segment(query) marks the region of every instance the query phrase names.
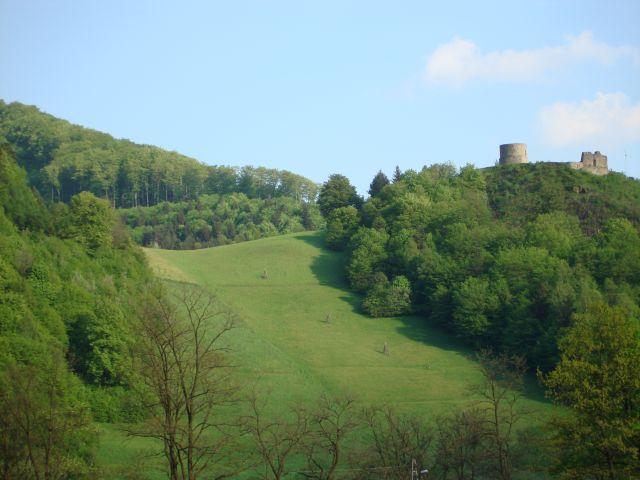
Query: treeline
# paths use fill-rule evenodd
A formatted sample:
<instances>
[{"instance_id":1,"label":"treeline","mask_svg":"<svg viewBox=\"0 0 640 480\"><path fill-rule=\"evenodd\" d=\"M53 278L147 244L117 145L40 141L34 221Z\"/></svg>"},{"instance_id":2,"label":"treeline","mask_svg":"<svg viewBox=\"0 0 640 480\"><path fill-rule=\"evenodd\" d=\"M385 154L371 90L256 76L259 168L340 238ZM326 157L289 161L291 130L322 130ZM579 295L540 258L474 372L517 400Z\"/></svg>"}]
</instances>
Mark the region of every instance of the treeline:
<instances>
[{"instance_id":1,"label":"treeline","mask_svg":"<svg viewBox=\"0 0 640 480\"><path fill-rule=\"evenodd\" d=\"M228 244L270 236L320 228L325 224L316 203L301 202L289 197L278 197L270 199L250 198L242 193L232 193L224 195L208 194L200 195L196 200L172 203L164 202L152 207L142 207L118 210L124 223L130 228L132 237L139 245L173 249L194 249Z\"/></svg>"},{"instance_id":2,"label":"treeline","mask_svg":"<svg viewBox=\"0 0 640 480\"><path fill-rule=\"evenodd\" d=\"M399 174L391 184L381 172L373 182L370 198L364 203L344 176L332 175L320 192L319 205L327 221L327 247L347 250L346 275L353 289L364 293L363 309L374 316L389 316L416 312L432 324L441 326L473 345L489 347L512 354L524 354L531 366L549 370L559 361L558 340L571 324L572 314L584 312L588 305L596 300L626 309L630 317L638 319L640 308L640 255L639 214L640 182L617 174L598 177L557 165L525 165L482 171L469 166L458 171L450 165L437 165Z\"/></svg>"},{"instance_id":3,"label":"treeline","mask_svg":"<svg viewBox=\"0 0 640 480\"><path fill-rule=\"evenodd\" d=\"M69 205L57 204L49 209L27 186L25 172L18 167L8 146L0 145L0 412L0 468L3 478L89 478L94 464L93 452L97 436L91 425L92 419L121 421L141 419L140 403L130 395L133 381L128 353L133 341L132 310L139 302L152 277L142 253L129 239L123 226L118 223L108 203L87 192L72 197Z\"/></svg>"},{"instance_id":4,"label":"treeline","mask_svg":"<svg viewBox=\"0 0 640 480\"><path fill-rule=\"evenodd\" d=\"M242 193L251 198L269 199L279 197L289 197L299 201L314 202L319 187L309 179L284 170L248 167L209 166L183 155L147 145L139 145L127 140L118 140L106 134L78 126L39 111L36 107L15 103L7 104L0 99L0 135L6 137L16 154L19 164L27 170L30 183L38 188L44 199L66 202L74 195L85 190L107 200L115 207L153 206L159 203L193 200L202 194Z\"/></svg>"}]
</instances>

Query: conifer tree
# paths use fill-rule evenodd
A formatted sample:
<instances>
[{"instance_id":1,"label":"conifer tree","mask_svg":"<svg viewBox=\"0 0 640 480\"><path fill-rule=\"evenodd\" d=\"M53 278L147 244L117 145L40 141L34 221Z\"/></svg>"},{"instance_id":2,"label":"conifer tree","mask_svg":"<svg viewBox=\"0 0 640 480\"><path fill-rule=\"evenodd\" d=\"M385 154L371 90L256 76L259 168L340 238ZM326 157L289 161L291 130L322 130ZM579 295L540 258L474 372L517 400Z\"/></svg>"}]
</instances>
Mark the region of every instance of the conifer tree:
<instances>
[{"instance_id":1,"label":"conifer tree","mask_svg":"<svg viewBox=\"0 0 640 480\"><path fill-rule=\"evenodd\" d=\"M381 171L379 171L374 178L370 185L368 193L373 197L377 196L381 192L384 187L390 183L388 177Z\"/></svg>"}]
</instances>

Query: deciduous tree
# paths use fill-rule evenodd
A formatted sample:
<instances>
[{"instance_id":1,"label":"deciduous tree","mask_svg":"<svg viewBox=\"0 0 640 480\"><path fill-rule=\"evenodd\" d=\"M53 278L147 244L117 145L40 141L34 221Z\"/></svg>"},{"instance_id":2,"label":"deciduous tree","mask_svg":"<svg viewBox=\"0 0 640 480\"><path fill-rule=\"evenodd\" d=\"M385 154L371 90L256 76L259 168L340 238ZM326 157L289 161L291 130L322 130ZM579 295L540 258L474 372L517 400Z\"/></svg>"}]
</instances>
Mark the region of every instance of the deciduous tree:
<instances>
[{"instance_id":1,"label":"deciduous tree","mask_svg":"<svg viewBox=\"0 0 640 480\"><path fill-rule=\"evenodd\" d=\"M230 363L225 336L235 327L235 315L214 296L199 288L184 286L169 296L161 290L151 292L140 312L140 336L135 353L137 369L146 389L141 392L148 396L147 403L149 418L143 427L130 429L130 435L155 438L161 441L170 480L195 480L202 477L218 479L227 478L236 475L242 463L233 455L237 450L234 443L235 435L231 433L228 407L235 405L237 388L230 376Z\"/></svg>"},{"instance_id":2,"label":"deciduous tree","mask_svg":"<svg viewBox=\"0 0 640 480\"><path fill-rule=\"evenodd\" d=\"M640 330L636 319L628 318L623 308L612 308L600 302L590 306L585 313L574 315L572 326L560 343L561 358L559 363L549 375L542 378L548 390L548 394L554 401L572 408L574 414L556 418L552 424L558 430L554 440L558 460L555 467L561 478L572 479L578 478L620 480L640 477L640 433L637 428L640 423Z\"/></svg>"}]
</instances>

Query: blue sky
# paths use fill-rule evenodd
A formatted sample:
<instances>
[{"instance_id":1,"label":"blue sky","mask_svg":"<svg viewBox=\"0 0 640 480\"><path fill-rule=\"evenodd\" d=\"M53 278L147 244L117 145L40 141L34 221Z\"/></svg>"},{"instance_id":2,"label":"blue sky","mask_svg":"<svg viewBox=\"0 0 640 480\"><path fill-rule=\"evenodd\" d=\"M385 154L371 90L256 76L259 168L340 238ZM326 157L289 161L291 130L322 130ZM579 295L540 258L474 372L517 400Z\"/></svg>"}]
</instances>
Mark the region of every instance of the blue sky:
<instances>
[{"instance_id":1,"label":"blue sky","mask_svg":"<svg viewBox=\"0 0 640 480\"><path fill-rule=\"evenodd\" d=\"M418 169L434 162L488 166L496 161L499 143L526 142L531 160L578 161L582 150L600 150L607 154L612 168L640 178L640 3L636 1L514 1L496 2L256 1L74 1L0 0L0 99L36 105L46 112L117 136L178 151L211 164L256 165L287 169L322 182L335 171L347 175L363 194L378 168L390 174L395 166Z\"/></svg>"}]
</instances>

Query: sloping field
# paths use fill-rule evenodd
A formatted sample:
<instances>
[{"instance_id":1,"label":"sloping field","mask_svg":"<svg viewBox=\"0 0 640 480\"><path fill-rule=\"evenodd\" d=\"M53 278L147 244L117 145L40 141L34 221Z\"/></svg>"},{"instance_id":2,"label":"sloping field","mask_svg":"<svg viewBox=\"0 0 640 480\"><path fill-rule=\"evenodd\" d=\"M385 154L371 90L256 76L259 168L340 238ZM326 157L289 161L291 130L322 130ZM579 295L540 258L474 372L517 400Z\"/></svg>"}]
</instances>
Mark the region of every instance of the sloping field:
<instances>
[{"instance_id":1,"label":"sloping field","mask_svg":"<svg viewBox=\"0 0 640 480\"><path fill-rule=\"evenodd\" d=\"M416 317L375 319L359 313L359 297L348 290L342 271L342 255L324 250L320 233L300 233L202 250L182 251L146 249L149 260L159 276L171 280L197 283L214 291L242 317L241 327L233 333L232 340L236 362L246 377L260 377L260 383L270 391L274 401L312 402L321 392L349 392L365 403L389 403L430 416L439 414L470 401L469 388L481 379L475 363L469 357L470 353L442 332L425 326L423 319ZM527 393L527 400L542 416L550 410L533 384ZM390 354L382 353L386 341Z\"/></svg>"}]
</instances>

